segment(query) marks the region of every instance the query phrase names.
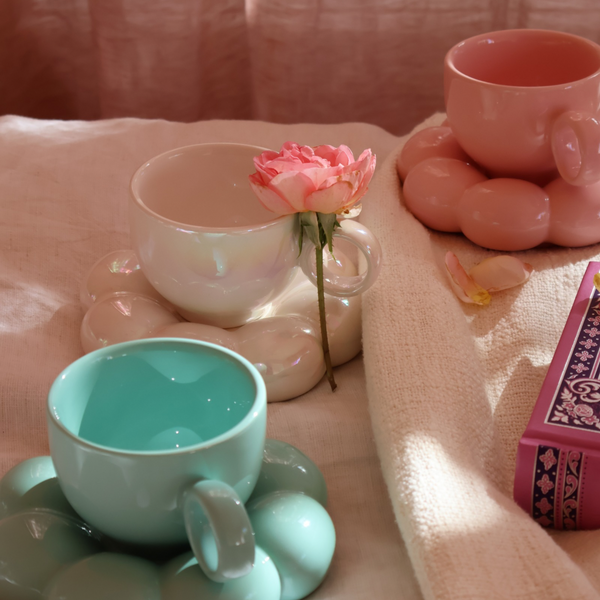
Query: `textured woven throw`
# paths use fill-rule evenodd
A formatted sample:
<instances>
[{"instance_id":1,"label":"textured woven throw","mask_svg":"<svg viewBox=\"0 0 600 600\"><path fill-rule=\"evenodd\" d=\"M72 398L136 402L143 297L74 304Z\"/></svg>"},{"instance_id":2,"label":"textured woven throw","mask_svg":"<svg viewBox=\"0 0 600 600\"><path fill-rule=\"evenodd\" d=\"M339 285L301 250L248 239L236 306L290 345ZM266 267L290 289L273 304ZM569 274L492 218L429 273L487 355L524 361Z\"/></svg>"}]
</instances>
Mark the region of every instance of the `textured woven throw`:
<instances>
[{"instance_id":1,"label":"textured woven throw","mask_svg":"<svg viewBox=\"0 0 600 600\"><path fill-rule=\"evenodd\" d=\"M462 304L453 294L444 271L443 256L450 249L459 257L466 269L497 252L482 249L460 235L428 231L404 207L394 162L408 136L379 168L360 219L378 235L384 250L384 266L376 286L365 295L363 307L364 356L370 409L377 445L395 514L425 599L476 600L501 598L588 599L600 597L600 532L557 532L544 530L513 502L512 493L517 445L527 423L588 262L599 257L600 246L571 249L549 246L514 254L536 269L527 284L493 295L489 307ZM420 127L440 124L444 117L437 114Z\"/></svg>"}]
</instances>

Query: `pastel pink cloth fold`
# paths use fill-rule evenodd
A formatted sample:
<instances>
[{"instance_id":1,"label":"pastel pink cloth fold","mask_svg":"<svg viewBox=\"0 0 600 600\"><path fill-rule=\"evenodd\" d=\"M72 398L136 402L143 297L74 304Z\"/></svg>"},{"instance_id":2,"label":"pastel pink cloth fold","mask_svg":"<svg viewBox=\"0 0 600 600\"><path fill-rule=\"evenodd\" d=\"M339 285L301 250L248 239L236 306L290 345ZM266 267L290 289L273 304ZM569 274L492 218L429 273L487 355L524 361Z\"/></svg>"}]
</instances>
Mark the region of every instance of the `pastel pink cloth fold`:
<instances>
[{"instance_id":1,"label":"pastel pink cloth fold","mask_svg":"<svg viewBox=\"0 0 600 600\"><path fill-rule=\"evenodd\" d=\"M528 27L564 30L600 42L600 11L590 10L589 0L575 0L561 4L551 0L518 3L501 0L483 4L475 1L435 0L419 2L408 0L205 0L3 0L0 4L0 114L13 113L41 118L92 119L131 116L191 122L215 118L254 119L285 123L304 122L322 123L369 122L397 134L406 132L435 110L443 109L442 60L447 50L462 39L491 30Z\"/></svg>"}]
</instances>

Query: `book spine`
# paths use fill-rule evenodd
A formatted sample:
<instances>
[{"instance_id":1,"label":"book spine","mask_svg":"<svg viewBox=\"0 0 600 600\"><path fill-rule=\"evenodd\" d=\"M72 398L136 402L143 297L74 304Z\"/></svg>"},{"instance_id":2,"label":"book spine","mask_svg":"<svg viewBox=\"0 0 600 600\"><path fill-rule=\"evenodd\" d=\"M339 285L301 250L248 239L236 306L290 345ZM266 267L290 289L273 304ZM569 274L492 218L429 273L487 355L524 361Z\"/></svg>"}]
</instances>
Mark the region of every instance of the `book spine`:
<instances>
[{"instance_id":1,"label":"book spine","mask_svg":"<svg viewBox=\"0 0 600 600\"><path fill-rule=\"evenodd\" d=\"M600 504L596 500L600 491L600 453L592 450L569 447L553 442L523 438L519 445L515 485L515 501L543 527L565 530L584 529L595 529L600 527Z\"/></svg>"}]
</instances>

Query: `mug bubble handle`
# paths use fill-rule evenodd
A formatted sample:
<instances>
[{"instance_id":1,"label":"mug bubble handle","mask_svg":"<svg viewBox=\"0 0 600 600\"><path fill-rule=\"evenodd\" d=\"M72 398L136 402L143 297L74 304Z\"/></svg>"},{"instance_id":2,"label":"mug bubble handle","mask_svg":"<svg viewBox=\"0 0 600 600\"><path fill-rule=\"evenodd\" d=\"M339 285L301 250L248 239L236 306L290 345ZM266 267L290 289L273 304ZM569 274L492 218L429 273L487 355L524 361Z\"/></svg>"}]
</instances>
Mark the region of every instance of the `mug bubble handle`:
<instances>
[{"instance_id":1,"label":"mug bubble handle","mask_svg":"<svg viewBox=\"0 0 600 600\"><path fill-rule=\"evenodd\" d=\"M552 152L560 175L567 183L577 186L584 186L597 182L600 178L600 122L597 115L581 111L567 111L559 116L552 126L551 139Z\"/></svg>"},{"instance_id":2,"label":"mug bubble handle","mask_svg":"<svg viewBox=\"0 0 600 600\"><path fill-rule=\"evenodd\" d=\"M223 482L215 480L201 480L185 491L183 499L183 511L185 526L190 544L200 567L211 580L222 583L248 574L254 566L255 552L254 533L243 503L233 488Z\"/></svg>"},{"instance_id":3,"label":"mug bubble handle","mask_svg":"<svg viewBox=\"0 0 600 600\"><path fill-rule=\"evenodd\" d=\"M370 230L365 226L355 221L347 219L340 223L341 227L335 230L334 239L342 239L351 243L359 249L365 259L366 267L365 272L359 275L349 277L335 274L328 269L324 267L324 289L327 294L340 297L348 297L361 294L373 285L380 271L382 250L379 242ZM304 246L299 263L302 270L315 286L317 285L314 245L304 236Z\"/></svg>"}]
</instances>

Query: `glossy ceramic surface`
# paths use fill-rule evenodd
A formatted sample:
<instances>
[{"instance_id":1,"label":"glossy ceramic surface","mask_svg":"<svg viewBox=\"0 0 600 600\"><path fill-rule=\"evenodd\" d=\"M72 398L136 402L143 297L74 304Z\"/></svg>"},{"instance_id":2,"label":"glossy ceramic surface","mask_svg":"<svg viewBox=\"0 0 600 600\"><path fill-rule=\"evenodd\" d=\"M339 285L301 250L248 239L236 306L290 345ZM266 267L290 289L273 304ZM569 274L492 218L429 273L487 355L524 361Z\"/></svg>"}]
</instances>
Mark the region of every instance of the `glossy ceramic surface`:
<instances>
[{"instance_id":1,"label":"glossy ceramic surface","mask_svg":"<svg viewBox=\"0 0 600 600\"><path fill-rule=\"evenodd\" d=\"M567 33L539 30L505 30L479 35L459 43L448 52L445 59L444 78L446 110L449 123L462 149L483 168L495 177L519 178L543 184L560 175L571 184L586 185L600 179L600 124L597 119L600 102L600 46L590 41Z\"/></svg>"},{"instance_id":2,"label":"glossy ceramic surface","mask_svg":"<svg viewBox=\"0 0 600 600\"><path fill-rule=\"evenodd\" d=\"M465 162L469 162L469 158L462 148L461 148L451 130L448 126L442 126L438 127L430 127L423 130L420 135L415 135L408 139L397 159L397 169L402 180L405 180L410 170L418 164L429 158L446 158L455 159Z\"/></svg>"},{"instance_id":3,"label":"glossy ceramic surface","mask_svg":"<svg viewBox=\"0 0 600 600\"><path fill-rule=\"evenodd\" d=\"M354 245L361 253L364 260L365 268L363 272L351 277L346 276L334 271L324 270L324 289L327 294L343 297L351 297L362 293L369 289L378 277L381 265L381 247L377 239L369 229L358 222L347 219L340 222L340 227L333 232L335 252L341 239ZM308 239L298 262L304 273L313 284L317 287L316 261L314 247Z\"/></svg>"},{"instance_id":4,"label":"glossy ceramic surface","mask_svg":"<svg viewBox=\"0 0 600 600\"><path fill-rule=\"evenodd\" d=\"M550 216L550 205L548 196L543 189L532 183L523 180L503 178L497 178L478 183L466 190L462 196L459 207L459 222L462 232L475 243L494 249L509 251L514 251L537 246L547 239L549 230Z\"/></svg>"},{"instance_id":5,"label":"glossy ceramic surface","mask_svg":"<svg viewBox=\"0 0 600 600\"><path fill-rule=\"evenodd\" d=\"M135 555L130 549L100 535L77 517L60 491L50 457L36 457L18 464L0 480L0 595L3 600L98 600L108 598L112 600L183 600L201 598L205 600L277 600L281 598L282 584L274 557L283 566L294 564L286 573L285 580L288 591L308 589L322 578L321 574L328 570L331 558L328 552L323 552L331 543L330 521L324 519L322 508L309 496L327 497L322 474L310 459L296 448L284 442L267 439L257 489L263 482L259 511L269 513L265 507L277 508L279 520L297 516L301 525L313 520L299 535L291 522L281 529L272 527L273 515L263 514L256 518L255 531L259 532L265 523L264 537L271 540L271 556L258 544L253 569L248 575L223 583L213 582L204 575L192 553L184 548L178 556L159 558L159 554ZM291 489L290 502L282 502L280 493ZM312 563L318 555L312 550L316 545L321 550L321 563ZM298 501L298 492L306 493L306 502ZM277 535L286 535L288 540L277 543ZM269 503L268 498L274 495L278 498Z\"/></svg>"},{"instance_id":6,"label":"glossy ceramic surface","mask_svg":"<svg viewBox=\"0 0 600 600\"><path fill-rule=\"evenodd\" d=\"M64 569L58 571L45 588L44 597L48 600L99 600L125 598L132 600L161 600L160 572L157 566L146 560L137 557L119 553L100 552L73 564Z\"/></svg>"},{"instance_id":7,"label":"glossy ceramic surface","mask_svg":"<svg viewBox=\"0 0 600 600\"><path fill-rule=\"evenodd\" d=\"M432 157L419 162L408 174L404 183L404 197L407 207L417 218L431 227L440 231L457 232L461 230L460 217L458 208L462 197L466 190L476 184L487 180L487 177L474 167L461 160L442 157Z\"/></svg>"},{"instance_id":8,"label":"glossy ceramic surface","mask_svg":"<svg viewBox=\"0 0 600 600\"><path fill-rule=\"evenodd\" d=\"M276 218L260 204L249 186L248 177L254 170L253 158L265 149L253 146L221 143L217 144L202 144L176 149L151 159L139 168L132 178L129 219L132 243L144 273L151 284L165 298L174 304L187 320L228 328L240 326L251 320L254 311L274 300L290 281L298 261L297 218L291 215ZM361 250L367 261L367 273L350 281L331 281L327 293L345 296L362 293L377 277L381 249L371 233L356 224L349 224L338 234L350 240ZM311 279L311 272L303 260L299 262ZM310 253L310 244L306 244L306 252Z\"/></svg>"},{"instance_id":9,"label":"glossy ceramic surface","mask_svg":"<svg viewBox=\"0 0 600 600\"><path fill-rule=\"evenodd\" d=\"M153 337L158 331L167 327L182 322L182 317L167 308L154 298L130 292L118 292L103 295L86 313L82 322L81 331L81 340L84 351L88 352L117 343L139 339Z\"/></svg>"},{"instance_id":10,"label":"glossy ceramic surface","mask_svg":"<svg viewBox=\"0 0 600 600\"><path fill-rule=\"evenodd\" d=\"M162 600L281 600L281 583L279 574L271 558L261 548L257 546L255 565L253 570L246 576L224 583L213 582L204 575L192 553L188 553L176 558L162 568L161 573L165 582L162 592Z\"/></svg>"},{"instance_id":11,"label":"glossy ceramic surface","mask_svg":"<svg viewBox=\"0 0 600 600\"><path fill-rule=\"evenodd\" d=\"M75 518L80 518L65 498L56 478L56 473L52 459L48 456L30 458L18 464L6 474L0 481L0 520L8 515L23 511L31 510L41 507Z\"/></svg>"},{"instance_id":12,"label":"glossy ceramic surface","mask_svg":"<svg viewBox=\"0 0 600 600\"><path fill-rule=\"evenodd\" d=\"M119 292L145 296L155 300L165 307L174 308L156 290L150 283L142 272L138 258L132 250L116 250L99 259L89 270L81 283L80 290L80 301L84 309L88 309L101 298Z\"/></svg>"},{"instance_id":13,"label":"glossy ceramic surface","mask_svg":"<svg viewBox=\"0 0 600 600\"><path fill-rule=\"evenodd\" d=\"M291 445L279 440L267 439L265 443L262 467L255 487L250 500L254 500L274 492L283 490L305 494L316 500L325 508L327 503L327 489L324 477L313 461L298 449Z\"/></svg>"},{"instance_id":14,"label":"glossy ceramic surface","mask_svg":"<svg viewBox=\"0 0 600 600\"><path fill-rule=\"evenodd\" d=\"M203 342L178 339L149 339L118 344L90 353L66 368L52 386L48 400L48 425L51 454L62 490L77 513L103 533L117 540L134 544L178 544L188 538L208 576L218 581L239 576L251 570L254 549L252 531L242 504L252 493L261 465L266 423L266 394L262 378L249 362L227 349ZM208 560L204 544L198 535L215 536L218 552L215 560Z\"/></svg>"},{"instance_id":15,"label":"glossy ceramic surface","mask_svg":"<svg viewBox=\"0 0 600 600\"><path fill-rule=\"evenodd\" d=\"M236 329L228 330L209 325L184 321L166 305L166 301L141 295L131 289L143 288L143 274L139 268L136 255L132 250L122 250L111 253L97 262L82 281L81 297L92 303L84 317L81 328L81 340L84 351L88 352L120 342L149 337L180 337L205 341L226 347L239 353L255 365L265 381L268 402L291 399L311 389L321 380L325 370L323 360L316 289L299 268L295 268L292 280L277 298L253 313L254 321ZM347 298L325 295L325 305L331 356L334 367L355 357L361 350L361 301L359 296ZM329 274L350 279L358 275L353 260L348 259L340 245L335 252L335 261L326 251L325 260ZM130 275L125 275L113 265L126 263Z\"/></svg>"},{"instance_id":16,"label":"glossy ceramic surface","mask_svg":"<svg viewBox=\"0 0 600 600\"><path fill-rule=\"evenodd\" d=\"M59 570L100 551L101 545L99 540L82 521L52 511L32 509L11 515L0 521L0 597L4 600L40 598L51 579Z\"/></svg>"},{"instance_id":17,"label":"glossy ceramic surface","mask_svg":"<svg viewBox=\"0 0 600 600\"><path fill-rule=\"evenodd\" d=\"M427 128L415 134L402 151L406 155L404 164L414 164L404 179L403 195L407 207L423 224L440 231L461 232L475 243L483 247L503 251L525 250L546 242L569 247L583 246L600 242L600 183L574 187L558 177L543 188L529 181L511 178L488 178L474 166L473 161L465 162L444 156L444 147L439 151L441 156L436 156L441 129L447 145L454 133L447 127L435 127L432 134ZM409 142L414 139L418 140L409 147Z\"/></svg>"},{"instance_id":18,"label":"glossy ceramic surface","mask_svg":"<svg viewBox=\"0 0 600 600\"><path fill-rule=\"evenodd\" d=\"M600 182L586 186L572 186L559 177L543 189L548 194L551 210L548 241L561 246L576 247L594 244L600 241Z\"/></svg>"},{"instance_id":19,"label":"glossy ceramic surface","mask_svg":"<svg viewBox=\"0 0 600 600\"><path fill-rule=\"evenodd\" d=\"M315 500L307 495L281 491L266 495L248 503L247 509L255 531L257 544L271 556L280 575L282 586L281 600L299 600L314 591L324 579L334 551L336 538L333 524L326 510Z\"/></svg>"}]
</instances>

